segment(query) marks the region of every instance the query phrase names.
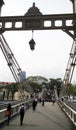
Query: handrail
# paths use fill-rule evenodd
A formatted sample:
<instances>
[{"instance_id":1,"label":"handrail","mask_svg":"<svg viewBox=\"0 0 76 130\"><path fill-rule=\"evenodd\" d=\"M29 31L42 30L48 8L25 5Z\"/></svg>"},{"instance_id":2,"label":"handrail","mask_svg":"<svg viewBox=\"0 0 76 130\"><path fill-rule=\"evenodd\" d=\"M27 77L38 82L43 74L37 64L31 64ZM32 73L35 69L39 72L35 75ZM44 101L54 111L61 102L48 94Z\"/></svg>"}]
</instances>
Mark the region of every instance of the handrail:
<instances>
[{"instance_id":1,"label":"handrail","mask_svg":"<svg viewBox=\"0 0 76 130\"><path fill-rule=\"evenodd\" d=\"M59 100L58 103L61 108L66 114L73 123L76 127L76 111L74 110L70 107L63 101Z\"/></svg>"},{"instance_id":2,"label":"handrail","mask_svg":"<svg viewBox=\"0 0 76 130\"><path fill-rule=\"evenodd\" d=\"M26 108L26 109L30 107L32 104L32 99L29 99L31 100L21 102L21 103L18 103L12 106L11 118L15 116L19 113L19 108L21 104L23 103ZM4 122L6 122L7 118L6 119L5 114L6 108L3 108L5 109L0 110L0 125Z\"/></svg>"}]
</instances>

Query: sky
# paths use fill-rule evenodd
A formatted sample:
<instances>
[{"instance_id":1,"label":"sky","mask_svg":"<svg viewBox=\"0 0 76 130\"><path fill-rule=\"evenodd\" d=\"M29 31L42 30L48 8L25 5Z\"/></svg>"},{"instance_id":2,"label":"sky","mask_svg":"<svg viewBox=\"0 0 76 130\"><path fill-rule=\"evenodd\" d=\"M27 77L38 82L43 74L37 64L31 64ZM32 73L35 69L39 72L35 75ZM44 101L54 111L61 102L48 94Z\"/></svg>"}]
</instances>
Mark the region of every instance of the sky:
<instances>
[{"instance_id":1,"label":"sky","mask_svg":"<svg viewBox=\"0 0 76 130\"><path fill-rule=\"evenodd\" d=\"M32 36L32 32L31 30L29 31L7 31L3 33L4 36L17 61L19 65L23 71L26 71L26 77L31 76L42 76L48 78L59 78L64 79L65 72L67 65L69 57L69 55L73 41L73 39L67 34L61 30L35 30L33 36L34 39L36 43L34 51L31 51L29 45L29 41L31 40ZM72 2L69 0L4 0L4 4L5 3L2 8L1 15L2 16L23 16L27 11L33 4L33 2L35 2L35 6L38 7L38 8L43 15L48 14L60 14L73 13L73 9ZM13 82L14 80L14 79L5 59L5 58L1 50L0 51L0 81L6 82L5 81L9 82ZM75 81L75 75L73 81L74 83Z\"/></svg>"}]
</instances>

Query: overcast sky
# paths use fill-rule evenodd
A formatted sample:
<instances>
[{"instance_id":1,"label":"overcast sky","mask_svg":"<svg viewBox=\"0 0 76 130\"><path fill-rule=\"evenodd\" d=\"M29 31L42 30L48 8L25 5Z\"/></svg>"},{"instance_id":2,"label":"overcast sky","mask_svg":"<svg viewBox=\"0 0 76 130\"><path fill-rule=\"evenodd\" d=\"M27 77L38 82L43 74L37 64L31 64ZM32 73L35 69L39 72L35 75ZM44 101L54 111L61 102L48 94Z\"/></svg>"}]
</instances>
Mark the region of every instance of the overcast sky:
<instances>
[{"instance_id":1,"label":"overcast sky","mask_svg":"<svg viewBox=\"0 0 76 130\"><path fill-rule=\"evenodd\" d=\"M29 31L14 31L4 32L4 36L16 59L18 63L23 71L26 71L26 77L31 76L43 76L49 79L50 78L64 78L64 76L68 61L69 57L69 55L73 41L73 39L67 34L61 30L47 30L41 31L43 30L38 31L34 31L34 37L33 37L36 43L35 50L33 51L30 50L29 44L28 44L32 37L32 32L31 30ZM69 0L4 0L5 5L3 5L1 15L4 16L15 16L24 15L30 7L32 7L33 2L35 2L35 6L39 8L40 12L43 14L59 14L72 13L73 11L72 2ZM14 81L14 79L9 68L2 52L1 50L0 53L0 81ZM75 82L75 78L74 77L73 82Z\"/></svg>"}]
</instances>

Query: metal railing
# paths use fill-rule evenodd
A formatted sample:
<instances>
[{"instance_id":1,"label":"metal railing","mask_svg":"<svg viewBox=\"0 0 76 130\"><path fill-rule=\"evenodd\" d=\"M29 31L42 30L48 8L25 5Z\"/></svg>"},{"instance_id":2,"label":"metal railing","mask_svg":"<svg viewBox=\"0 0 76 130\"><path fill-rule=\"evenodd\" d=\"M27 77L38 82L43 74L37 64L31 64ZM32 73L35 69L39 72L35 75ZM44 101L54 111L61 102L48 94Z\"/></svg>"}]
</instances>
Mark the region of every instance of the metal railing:
<instances>
[{"instance_id":1,"label":"metal railing","mask_svg":"<svg viewBox=\"0 0 76 130\"><path fill-rule=\"evenodd\" d=\"M70 107L64 102L60 100L59 101L58 103L61 108L66 114L68 116L75 126L76 126L76 111L74 110Z\"/></svg>"},{"instance_id":2,"label":"metal railing","mask_svg":"<svg viewBox=\"0 0 76 130\"><path fill-rule=\"evenodd\" d=\"M23 103L26 109L28 109L32 104L32 99L29 100L20 102L21 103L18 102L17 104L13 105L12 106L11 114L11 118L15 116L19 113L19 108L22 103ZM0 127L2 124L3 123L7 121L7 117L5 116L6 108L1 110L0 111Z\"/></svg>"}]
</instances>

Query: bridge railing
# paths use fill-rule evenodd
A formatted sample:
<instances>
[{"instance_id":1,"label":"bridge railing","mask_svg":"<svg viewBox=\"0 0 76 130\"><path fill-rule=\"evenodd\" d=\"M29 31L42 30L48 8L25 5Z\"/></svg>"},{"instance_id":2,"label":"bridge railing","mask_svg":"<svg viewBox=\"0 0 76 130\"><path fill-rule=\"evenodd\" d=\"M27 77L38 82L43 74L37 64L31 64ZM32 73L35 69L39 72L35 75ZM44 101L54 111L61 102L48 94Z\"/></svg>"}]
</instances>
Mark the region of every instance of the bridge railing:
<instances>
[{"instance_id":1,"label":"bridge railing","mask_svg":"<svg viewBox=\"0 0 76 130\"><path fill-rule=\"evenodd\" d=\"M70 107L63 101L59 100L59 102L58 103L61 108L67 115L73 123L76 127L76 111L74 110Z\"/></svg>"},{"instance_id":2,"label":"bridge railing","mask_svg":"<svg viewBox=\"0 0 76 130\"><path fill-rule=\"evenodd\" d=\"M31 99L27 101L23 101L14 105L12 105L11 118L15 116L19 113L19 108L22 103L23 103L26 109L28 109L32 104L32 99ZM5 121L6 123L7 117L5 115L6 109L7 108L0 110L0 125L2 125Z\"/></svg>"}]
</instances>

